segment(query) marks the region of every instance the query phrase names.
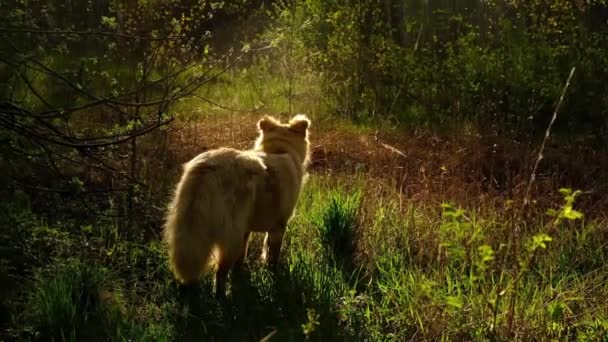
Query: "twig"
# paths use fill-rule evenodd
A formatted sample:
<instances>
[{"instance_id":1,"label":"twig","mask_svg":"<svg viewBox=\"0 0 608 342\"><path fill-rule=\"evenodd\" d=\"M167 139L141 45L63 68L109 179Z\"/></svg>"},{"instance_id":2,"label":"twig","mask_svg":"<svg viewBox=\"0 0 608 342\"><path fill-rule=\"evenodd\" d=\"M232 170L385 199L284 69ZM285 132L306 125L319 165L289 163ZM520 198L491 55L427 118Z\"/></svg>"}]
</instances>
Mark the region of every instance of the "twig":
<instances>
[{"instance_id":1,"label":"twig","mask_svg":"<svg viewBox=\"0 0 608 342\"><path fill-rule=\"evenodd\" d=\"M276 334L278 330L275 329L261 339L260 340L259 342L266 342L270 341L272 337Z\"/></svg>"},{"instance_id":2,"label":"twig","mask_svg":"<svg viewBox=\"0 0 608 342\"><path fill-rule=\"evenodd\" d=\"M538 155L529 180L524 198L523 205L524 207L528 205L529 201L529 195L531 188L533 182L535 181L537 168L540 162L543 158L543 153L545 145L549 138L551 129L557 117L557 115L562 103L566 92L575 71L575 67L573 67L570 72L570 74L563 89L558 103L555 109L551 120L548 126L546 131L545 136L541 144Z\"/></svg>"},{"instance_id":3,"label":"twig","mask_svg":"<svg viewBox=\"0 0 608 342\"><path fill-rule=\"evenodd\" d=\"M188 36L176 36L154 37L147 37L128 34L105 31L84 31L62 30L39 30L22 28L14 27L15 28L7 27L0 27L0 33L30 33L34 34L57 35L73 35L96 36L108 36L120 38L126 38L140 40L156 41L171 40L179 40L188 39Z\"/></svg>"},{"instance_id":4,"label":"twig","mask_svg":"<svg viewBox=\"0 0 608 342\"><path fill-rule=\"evenodd\" d=\"M120 138L108 141L93 143L76 143L71 141L64 136L60 136L63 140L54 139L35 131L35 129L19 122L14 121L12 122L4 118L0 114L0 126L17 131L21 134L33 138L38 138L53 144L62 146L75 148L79 149L96 148L114 145L118 145L139 136L144 135L156 129L169 124L175 119L171 118L160 122L156 122L145 127L128 135L125 135Z\"/></svg>"},{"instance_id":5,"label":"twig","mask_svg":"<svg viewBox=\"0 0 608 342\"><path fill-rule=\"evenodd\" d=\"M230 111L235 112L249 113L258 111L264 108L265 106L260 107L262 108L257 108L249 110L245 109L240 109L227 106L216 102L209 99L196 94L192 94L192 96L219 108Z\"/></svg>"},{"instance_id":6,"label":"twig","mask_svg":"<svg viewBox=\"0 0 608 342\"><path fill-rule=\"evenodd\" d=\"M519 284L523 274L523 270L520 271L517 260L519 245L519 224L515 224L515 214L512 212L511 222L512 228L511 234L512 254L515 261L515 276L511 299L509 304L508 327L509 334L512 334L513 324L514 321ZM551 120L548 126L543 140L533 169L527 187L522 206L522 210L528 207L529 201L529 195L531 186L535 179L538 166L543 156L544 147L550 135L550 130L556 119L560 107L563 101L565 94L575 71L575 67L573 67L565 84L558 103L555 109ZM523 214L525 211L521 210Z\"/></svg>"},{"instance_id":7,"label":"twig","mask_svg":"<svg viewBox=\"0 0 608 342\"><path fill-rule=\"evenodd\" d=\"M405 74L406 76L405 72L396 95L391 104L388 110L388 114L390 114L400 95L403 89L403 84L405 81ZM418 49L422 30L423 29L423 25L421 23L419 30L415 44L413 50L413 54L415 54Z\"/></svg>"},{"instance_id":8,"label":"twig","mask_svg":"<svg viewBox=\"0 0 608 342\"><path fill-rule=\"evenodd\" d=\"M417 39L414 47L414 51L417 51L419 44L420 39L423 26L423 24L421 24L420 27L417 37Z\"/></svg>"}]
</instances>

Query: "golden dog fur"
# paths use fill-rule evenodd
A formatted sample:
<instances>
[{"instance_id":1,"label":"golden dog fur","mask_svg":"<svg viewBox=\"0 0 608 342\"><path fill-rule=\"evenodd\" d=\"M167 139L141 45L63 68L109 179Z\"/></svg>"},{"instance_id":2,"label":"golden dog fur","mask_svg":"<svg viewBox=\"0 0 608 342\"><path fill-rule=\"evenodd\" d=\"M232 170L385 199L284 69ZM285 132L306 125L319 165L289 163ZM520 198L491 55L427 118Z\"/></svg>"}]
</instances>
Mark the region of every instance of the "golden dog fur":
<instances>
[{"instance_id":1,"label":"golden dog fur","mask_svg":"<svg viewBox=\"0 0 608 342\"><path fill-rule=\"evenodd\" d=\"M228 273L234 266L241 267L246 257L250 232L267 232L263 255L271 264L276 265L286 227L293 214L300 191L306 177L306 168L309 158L308 128L311 122L304 115L296 115L286 125L268 116L258 122L259 136L252 150L242 151L229 148L222 148L202 153L185 164L183 172L168 210L162 239L167 243L171 268L177 280L184 284L193 284L204 273L216 269L216 295L224 296Z\"/></svg>"}]
</instances>

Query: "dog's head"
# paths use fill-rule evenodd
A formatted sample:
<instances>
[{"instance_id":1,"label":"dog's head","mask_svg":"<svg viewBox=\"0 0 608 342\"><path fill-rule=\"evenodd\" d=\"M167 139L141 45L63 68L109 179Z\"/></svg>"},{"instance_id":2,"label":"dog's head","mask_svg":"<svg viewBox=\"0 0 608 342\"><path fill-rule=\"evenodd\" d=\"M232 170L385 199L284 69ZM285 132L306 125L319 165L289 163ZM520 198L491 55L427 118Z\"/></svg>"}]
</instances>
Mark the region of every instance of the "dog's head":
<instances>
[{"instance_id":1,"label":"dog's head","mask_svg":"<svg viewBox=\"0 0 608 342\"><path fill-rule=\"evenodd\" d=\"M310 120L304 115L300 114L295 116L285 125L276 119L270 116L266 116L258 122L258 126L260 134L256 142L255 147L257 150L261 150L267 153L287 153L296 157L304 164L308 161L309 155L309 148L308 133L310 125Z\"/></svg>"}]
</instances>

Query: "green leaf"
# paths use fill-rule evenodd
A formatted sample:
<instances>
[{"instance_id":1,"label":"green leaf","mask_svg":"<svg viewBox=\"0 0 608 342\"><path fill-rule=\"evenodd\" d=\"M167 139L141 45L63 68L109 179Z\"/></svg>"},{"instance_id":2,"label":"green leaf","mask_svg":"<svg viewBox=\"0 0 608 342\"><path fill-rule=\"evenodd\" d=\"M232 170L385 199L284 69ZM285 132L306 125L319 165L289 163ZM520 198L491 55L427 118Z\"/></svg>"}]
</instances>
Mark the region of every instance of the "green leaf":
<instances>
[{"instance_id":1,"label":"green leaf","mask_svg":"<svg viewBox=\"0 0 608 342\"><path fill-rule=\"evenodd\" d=\"M563 211L563 212L562 216L567 219L573 220L580 219L583 217L583 214L580 212L571 208L572 207L565 207Z\"/></svg>"},{"instance_id":2,"label":"green leaf","mask_svg":"<svg viewBox=\"0 0 608 342\"><path fill-rule=\"evenodd\" d=\"M486 263L490 261L494 260L494 252L491 246L487 245L482 245L478 247L478 251L480 256L480 261L485 264Z\"/></svg>"},{"instance_id":3,"label":"green leaf","mask_svg":"<svg viewBox=\"0 0 608 342\"><path fill-rule=\"evenodd\" d=\"M533 236L531 240L528 244L528 252L532 253L536 251L538 248L545 249L546 249L546 242L548 242L552 241L552 238L548 235L544 233L540 233Z\"/></svg>"},{"instance_id":4,"label":"green leaf","mask_svg":"<svg viewBox=\"0 0 608 342\"><path fill-rule=\"evenodd\" d=\"M463 300L458 296L446 296L446 304L453 307L460 309L463 307Z\"/></svg>"},{"instance_id":5,"label":"green leaf","mask_svg":"<svg viewBox=\"0 0 608 342\"><path fill-rule=\"evenodd\" d=\"M565 311L568 309L567 305L563 302L559 301L555 301L548 304L547 310L552 322L563 320Z\"/></svg>"},{"instance_id":6,"label":"green leaf","mask_svg":"<svg viewBox=\"0 0 608 342\"><path fill-rule=\"evenodd\" d=\"M103 16L101 18L101 24L106 27L112 29L116 29L117 27L117 22L115 17L111 17Z\"/></svg>"},{"instance_id":7,"label":"green leaf","mask_svg":"<svg viewBox=\"0 0 608 342\"><path fill-rule=\"evenodd\" d=\"M546 215L553 217L557 217L558 216L558 212L554 209L548 209L546 213Z\"/></svg>"}]
</instances>

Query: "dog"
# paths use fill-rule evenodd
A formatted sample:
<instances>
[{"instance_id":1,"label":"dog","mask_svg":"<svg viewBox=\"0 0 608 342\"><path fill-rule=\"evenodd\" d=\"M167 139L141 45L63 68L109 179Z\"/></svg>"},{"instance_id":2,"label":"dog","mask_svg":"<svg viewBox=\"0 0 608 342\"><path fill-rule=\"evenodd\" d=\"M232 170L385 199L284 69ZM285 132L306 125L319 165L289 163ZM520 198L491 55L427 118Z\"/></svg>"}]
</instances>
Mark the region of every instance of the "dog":
<instances>
[{"instance_id":1,"label":"dog","mask_svg":"<svg viewBox=\"0 0 608 342\"><path fill-rule=\"evenodd\" d=\"M215 289L217 298L225 296L227 278L230 270L243 268L251 232L266 232L262 256L270 266L276 267L286 226L293 216L299 195L307 177L307 168L310 156L309 129L311 123L306 115L295 115L286 125L271 116L266 116L257 123L259 134L252 149L243 151L230 148L220 148L202 153L185 164L168 209L163 230L163 239L167 245L170 267L176 279L183 285L195 284L203 274L215 271Z\"/></svg>"}]
</instances>

